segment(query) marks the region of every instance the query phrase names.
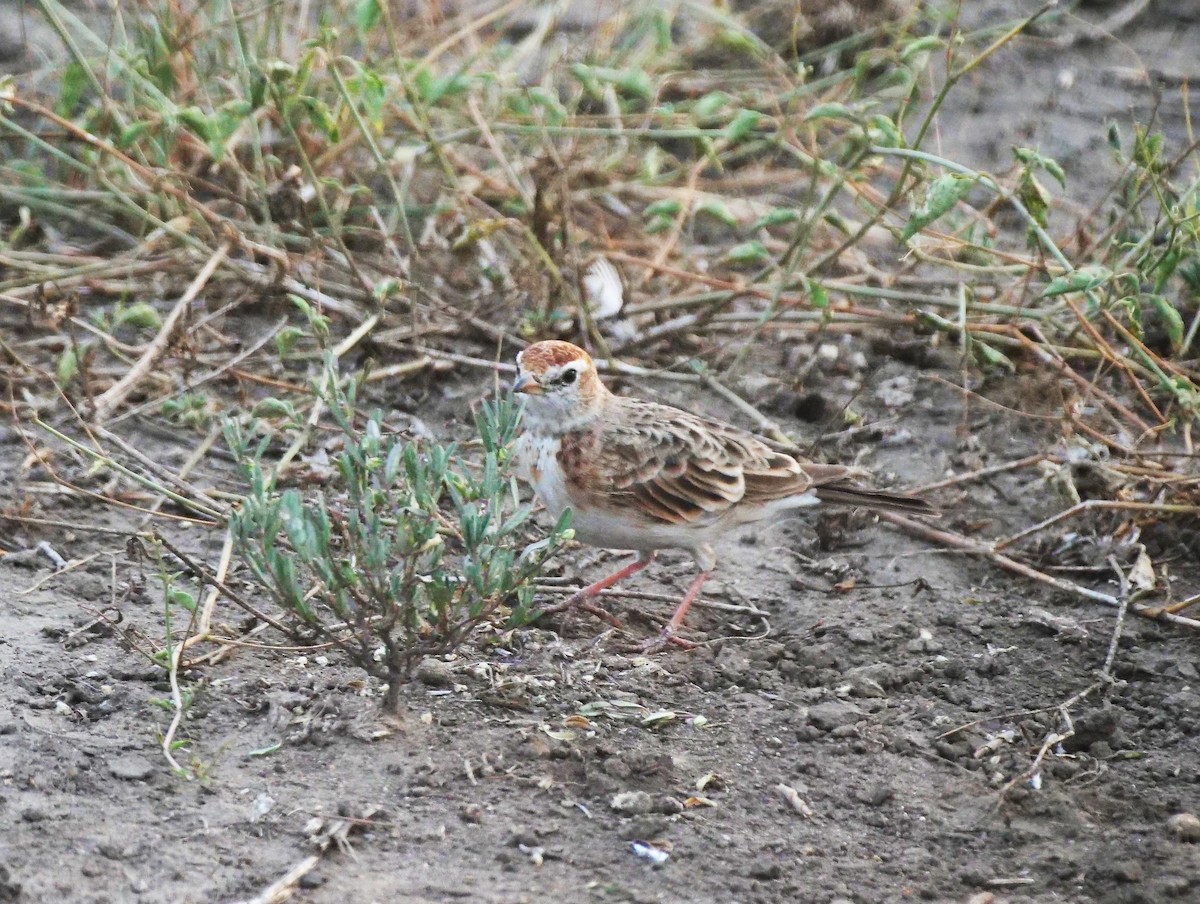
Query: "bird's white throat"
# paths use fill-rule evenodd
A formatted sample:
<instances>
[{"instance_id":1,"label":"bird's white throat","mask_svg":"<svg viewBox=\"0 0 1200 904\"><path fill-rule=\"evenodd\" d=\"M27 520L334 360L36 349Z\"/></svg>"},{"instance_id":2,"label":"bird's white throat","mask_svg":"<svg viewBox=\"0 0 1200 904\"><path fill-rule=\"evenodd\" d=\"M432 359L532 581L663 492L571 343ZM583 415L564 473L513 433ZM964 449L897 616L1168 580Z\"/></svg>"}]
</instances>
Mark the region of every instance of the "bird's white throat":
<instances>
[{"instance_id":1,"label":"bird's white throat","mask_svg":"<svg viewBox=\"0 0 1200 904\"><path fill-rule=\"evenodd\" d=\"M525 429L543 435L558 436L585 428L595 420L599 414L588 406L580 405L578 399L563 398L552 395L543 395L526 398L523 417Z\"/></svg>"}]
</instances>

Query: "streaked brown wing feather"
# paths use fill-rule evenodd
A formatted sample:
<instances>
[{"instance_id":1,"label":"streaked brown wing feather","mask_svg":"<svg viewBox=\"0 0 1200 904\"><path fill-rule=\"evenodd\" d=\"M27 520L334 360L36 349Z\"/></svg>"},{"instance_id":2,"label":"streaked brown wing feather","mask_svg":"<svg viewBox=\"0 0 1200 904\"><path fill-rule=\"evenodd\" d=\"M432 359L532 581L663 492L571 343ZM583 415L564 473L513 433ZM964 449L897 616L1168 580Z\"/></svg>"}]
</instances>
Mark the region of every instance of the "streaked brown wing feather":
<instances>
[{"instance_id":1,"label":"streaked brown wing feather","mask_svg":"<svg viewBox=\"0 0 1200 904\"><path fill-rule=\"evenodd\" d=\"M679 494L653 480L638 483L630 488L629 494L639 510L656 520L672 524L692 521L701 516L701 510L685 495Z\"/></svg>"},{"instance_id":2,"label":"streaked brown wing feather","mask_svg":"<svg viewBox=\"0 0 1200 904\"><path fill-rule=\"evenodd\" d=\"M805 493L813 484L813 479L795 459L777 451L749 433L666 406L638 402L622 404L620 417L613 418L595 434L591 456L597 473L611 477L605 485L591 480L593 503L635 508L650 521L668 524L707 523L717 520L739 501L763 503Z\"/></svg>"},{"instance_id":3,"label":"streaked brown wing feather","mask_svg":"<svg viewBox=\"0 0 1200 904\"><path fill-rule=\"evenodd\" d=\"M855 481L870 475L858 468L810 462L778 451L765 440L721 422L701 418L672 407L614 398L615 415L594 424L591 428L561 436L558 458L576 503L640 514L647 523L664 525L713 524L739 502L761 505L813 492L824 502L930 514L934 510L926 501L858 486Z\"/></svg>"}]
</instances>

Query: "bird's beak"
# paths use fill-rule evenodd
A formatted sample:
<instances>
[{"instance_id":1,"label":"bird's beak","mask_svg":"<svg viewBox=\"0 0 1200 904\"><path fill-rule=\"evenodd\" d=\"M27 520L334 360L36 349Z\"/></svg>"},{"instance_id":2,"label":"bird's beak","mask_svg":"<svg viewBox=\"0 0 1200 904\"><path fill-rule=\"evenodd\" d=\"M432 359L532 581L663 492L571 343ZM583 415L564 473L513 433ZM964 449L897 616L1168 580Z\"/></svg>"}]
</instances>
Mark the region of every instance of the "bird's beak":
<instances>
[{"instance_id":1,"label":"bird's beak","mask_svg":"<svg viewBox=\"0 0 1200 904\"><path fill-rule=\"evenodd\" d=\"M514 382L512 390L516 393L521 393L529 395L539 395L543 393L542 387L528 374L520 373Z\"/></svg>"}]
</instances>

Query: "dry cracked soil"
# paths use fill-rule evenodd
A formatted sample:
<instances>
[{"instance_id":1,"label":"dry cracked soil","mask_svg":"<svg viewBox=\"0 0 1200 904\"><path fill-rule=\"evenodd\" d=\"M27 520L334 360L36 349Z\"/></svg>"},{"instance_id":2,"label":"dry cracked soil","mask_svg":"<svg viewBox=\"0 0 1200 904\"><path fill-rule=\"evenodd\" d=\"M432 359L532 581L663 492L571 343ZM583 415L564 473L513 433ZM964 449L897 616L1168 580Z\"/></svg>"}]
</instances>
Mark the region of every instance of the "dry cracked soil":
<instances>
[{"instance_id":1,"label":"dry cracked soil","mask_svg":"<svg viewBox=\"0 0 1200 904\"><path fill-rule=\"evenodd\" d=\"M377 689L334 657L241 652L193 674L195 697L182 732L205 779L185 782L168 770L157 746L169 714L154 704L170 694L161 669L151 664L129 642L140 635L160 636L163 611L125 559L126 521L64 497L54 514L78 527L40 528L19 538L26 548L46 539L73 560L87 560L67 573L55 574L42 554L11 554L0 560L0 901L231 901L249 899L314 852L331 818L356 820L345 850L331 849L301 881L295 901L1152 901L1196 899L1199 847L1170 818L1200 809L1200 650L1179 628L1132 619L1123 634L1110 681L1098 679L1113 631L1113 611L1006 575L856 515L796 519L729 537L708 599L725 606L695 609L688 635L703 643L696 649L647 657L621 652L620 639L580 615L566 623L487 635L449 661L428 661L406 689L399 721L380 718ZM980 415L963 441L954 391L924 378L935 368L886 362L879 372L894 406L897 386L913 391L899 409L875 402L878 431L859 433L839 450L914 484L1019 456L1043 447L1001 412ZM1024 474L978 483L949 517L1017 528L1059 508L1040 475ZM669 553L632 585L636 590L682 593L692 566ZM613 602L633 633L647 636L670 611L666 602ZM141 437L164 462L179 464L190 449L163 437ZM1075 735L1034 759L1067 707ZM214 538L177 531L176 541L212 560ZM23 449L10 432L4 444L6 493ZM471 380L439 390L463 400L479 393ZM120 610L117 631L94 625L94 613ZM605 563L576 557L565 570L598 573ZM639 843L667 855L661 864L639 855Z\"/></svg>"}]
</instances>

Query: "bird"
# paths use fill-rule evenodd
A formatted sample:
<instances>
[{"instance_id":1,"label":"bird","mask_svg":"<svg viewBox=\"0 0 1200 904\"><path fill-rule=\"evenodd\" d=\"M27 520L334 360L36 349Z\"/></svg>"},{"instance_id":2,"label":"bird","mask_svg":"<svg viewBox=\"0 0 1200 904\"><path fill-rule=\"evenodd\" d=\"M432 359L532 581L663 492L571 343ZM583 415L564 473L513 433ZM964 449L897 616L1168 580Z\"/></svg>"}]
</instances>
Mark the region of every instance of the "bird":
<instances>
[{"instance_id":1,"label":"bird","mask_svg":"<svg viewBox=\"0 0 1200 904\"><path fill-rule=\"evenodd\" d=\"M518 352L514 393L524 398L522 429L514 453L516 469L555 520L569 507L575 539L592 546L635 551L637 558L617 571L585 587L551 611L579 606L620 624L590 602L604 590L646 568L660 549L683 549L691 554L699 571L659 636L643 646L648 653L664 649L668 643L694 647L676 634L718 562L712 542L737 527L773 518L783 511L828 503L915 514L937 514L928 500L859 485L870 473L858 467L814 462L779 450L764 438L724 422L651 401L614 394L602 383L593 360L585 350L567 341L549 340L535 343Z\"/></svg>"}]
</instances>

